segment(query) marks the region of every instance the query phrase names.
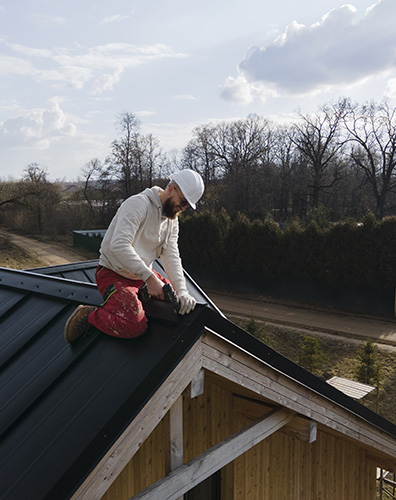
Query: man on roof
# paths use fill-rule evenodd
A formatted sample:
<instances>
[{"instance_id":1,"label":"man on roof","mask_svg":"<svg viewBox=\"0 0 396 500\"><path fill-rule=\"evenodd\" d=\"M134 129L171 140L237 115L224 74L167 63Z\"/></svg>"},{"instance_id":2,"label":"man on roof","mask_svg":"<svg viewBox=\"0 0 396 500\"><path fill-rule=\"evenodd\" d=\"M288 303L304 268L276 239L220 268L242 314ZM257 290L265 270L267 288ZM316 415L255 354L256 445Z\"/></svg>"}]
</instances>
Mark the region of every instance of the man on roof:
<instances>
[{"instance_id":1,"label":"man on roof","mask_svg":"<svg viewBox=\"0 0 396 500\"><path fill-rule=\"evenodd\" d=\"M78 306L66 322L64 333L66 342L70 343L87 332L90 324L107 334L122 338L132 338L140 336L146 332L148 324L143 306L138 297L138 292L141 286L146 283L148 295L157 299L164 300L163 285L170 282L151 268L154 260L160 257L163 266L180 304L179 315L188 314L195 308L196 302L187 289L178 248L178 215L190 208L195 208L204 191L204 184L200 175L195 171L187 169L176 172L170 176L170 181L164 190L155 186L128 198L122 203L108 228L101 244L99 263L95 275L97 285L104 301L100 307L85 305Z\"/></svg>"}]
</instances>

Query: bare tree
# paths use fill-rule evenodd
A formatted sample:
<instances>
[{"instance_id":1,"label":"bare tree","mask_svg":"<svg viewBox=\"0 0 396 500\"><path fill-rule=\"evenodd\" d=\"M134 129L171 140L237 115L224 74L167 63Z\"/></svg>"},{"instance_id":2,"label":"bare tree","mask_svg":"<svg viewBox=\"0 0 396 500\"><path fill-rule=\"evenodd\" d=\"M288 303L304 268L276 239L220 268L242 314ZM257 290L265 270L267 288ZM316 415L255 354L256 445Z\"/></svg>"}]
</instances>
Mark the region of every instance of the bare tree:
<instances>
[{"instance_id":1,"label":"bare tree","mask_svg":"<svg viewBox=\"0 0 396 500\"><path fill-rule=\"evenodd\" d=\"M339 166L339 158L345 143L345 139L341 136L341 127L344 114L340 103L336 108L327 105L311 115L303 115L300 111L298 114L300 121L293 126L293 134L290 135L290 140L294 143L307 167L309 174L309 182L308 186L311 193L310 205L313 207L318 207L320 202L320 195L326 189L332 188L334 184L342 178Z\"/></svg>"},{"instance_id":2,"label":"bare tree","mask_svg":"<svg viewBox=\"0 0 396 500\"><path fill-rule=\"evenodd\" d=\"M252 214L263 210L263 204L267 204L267 196L271 190L268 180L271 172L270 153L273 140L273 133L268 121L255 115L249 115L247 119L202 126L194 129L194 136L184 151L184 164L198 171L203 175L206 185L210 185L216 183L219 202L231 211L235 212L239 210ZM264 185L264 176L266 181Z\"/></svg>"},{"instance_id":3,"label":"bare tree","mask_svg":"<svg viewBox=\"0 0 396 500\"><path fill-rule=\"evenodd\" d=\"M85 179L83 190L83 196L89 207L91 217L90 222L92 226L96 226L107 227L118 207L120 203L119 191L112 175L111 170L101 163L99 159L92 159L83 170L83 175Z\"/></svg>"},{"instance_id":4,"label":"bare tree","mask_svg":"<svg viewBox=\"0 0 396 500\"><path fill-rule=\"evenodd\" d=\"M274 193L278 189L275 177L275 167L272 154L275 136L270 121L255 115L249 115L246 119L233 122L227 128L227 141L225 153L227 157L225 166L226 172L227 190L235 206L252 216L263 216L274 207Z\"/></svg>"},{"instance_id":5,"label":"bare tree","mask_svg":"<svg viewBox=\"0 0 396 500\"><path fill-rule=\"evenodd\" d=\"M183 156L184 152L177 149L173 149L169 151L161 152L159 159L158 157L157 174L159 179L168 179L171 174L176 171L180 170L184 168L193 168L189 165L185 166Z\"/></svg>"},{"instance_id":6,"label":"bare tree","mask_svg":"<svg viewBox=\"0 0 396 500\"><path fill-rule=\"evenodd\" d=\"M94 183L98 176L102 175L103 171L103 168L99 159L95 158L88 162L82 172L85 179L83 190L83 194L84 198L89 206L90 212L92 216L95 216L94 202L95 196L91 192L95 190L92 185Z\"/></svg>"},{"instance_id":7,"label":"bare tree","mask_svg":"<svg viewBox=\"0 0 396 500\"><path fill-rule=\"evenodd\" d=\"M49 217L53 215L56 207L60 200L59 191L55 184L48 181L46 170L42 168L36 163L32 163L24 170L25 174L23 178L26 189L27 196L25 197L27 206L29 207L31 214L35 217L37 228L39 234L43 233L44 224L49 222ZM47 216L45 221L43 216Z\"/></svg>"},{"instance_id":8,"label":"bare tree","mask_svg":"<svg viewBox=\"0 0 396 500\"><path fill-rule=\"evenodd\" d=\"M373 101L367 104L361 105L348 103L348 115L344 117L344 124L349 133L352 144L350 156L356 167L365 174L366 178L371 186L376 201L375 213L378 218L383 219L387 209L394 208L386 205L389 195L395 191L396 183L395 169L396 165L396 108L391 109L386 102L379 104Z\"/></svg>"},{"instance_id":9,"label":"bare tree","mask_svg":"<svg viewBox=\"0 0 396 500\"><path fill-rule=\"evenodd\" d=\"M107 163L110 167L111 173L120 180L123 192L124 199L131 195L141 191L144 187L151 186L158 164L160 160L161 152L159 148L159 141L150 134L143 136L140 132L140 124L133 113L125 112L119 116L118 128L122 131L123 135L121 138L113 141L111 154L107 160Z\"/></svg>"},{"instance_id":10,"label":"bare tree","mask_svg":"<svg viewBox=\"0 0 396 500\"><path fill-rule=\"evenodd\" d=\"M301 161L301 156L291 138L294 131L292 127L288 126L279 126L275 132L275 139L273 149L277 171L279 178L279 186L277 203L275 209L279 211L279 217L281 221L286 220L289 215L296 215L303 217L307 211L307 200L308 196L307 189L307 169L304 162Z\"/></svg>"},{"instance_id":11,"label":"bare tree","mask_svg":"<svg viewBox=\"0 0 396 500\"><path fill-rule=\"evenodd\" d=\"M147 134L149 135L143 137L141 142L143 147L144 154L145 160L145 164L143 170L144 174L142 177L142 182L147 182L148 187L152 187L154 178L160 165L162 162L162 153L159 144L159 140L151 134Z\"/></svg>"},{"instance_id":12,"label":"bare tree","mask_svg":"<svg viewBox=\"0 0 396 500\"><path fill-rule=\"evenodd\" d=\"M26 206L25 198L33 192L28 192L22 187L22 183L20 181L16 181L0 181L0 207L3 207L11 205Z\"/></svg>"},{"instance_id":13,"label":"bare tree","mask_svg":"<svg viewBox=\"0 0 396 500\"><path fill-rule=\"evenodd\" d=\"M136 145L139 135L139 129L140 125L136 117L133 113L125 112L118 116L118 127L123 134L121 138L113 141L111 154L107 161L114 174L121 182L123 193L125 199L139 190L136 186L138 176L138 172L136 166Z\"/></svg>"},{"instance_id":14,"label":"bare tree","mask_svg":"<svg viewBox=\"0 0 396 500\"><path fill-rule=\"evenodd\" d=\"M183 156L183 163L186 168L190 168L197 171L202 175L206 187L207 186L214 182L217 176L216 170L218 157L215 150L216 138L215 138L217 131L216 127L212 125L206 124L195 128L193 131L193 137L184 149Z\"/></svg>"}]
</instances>

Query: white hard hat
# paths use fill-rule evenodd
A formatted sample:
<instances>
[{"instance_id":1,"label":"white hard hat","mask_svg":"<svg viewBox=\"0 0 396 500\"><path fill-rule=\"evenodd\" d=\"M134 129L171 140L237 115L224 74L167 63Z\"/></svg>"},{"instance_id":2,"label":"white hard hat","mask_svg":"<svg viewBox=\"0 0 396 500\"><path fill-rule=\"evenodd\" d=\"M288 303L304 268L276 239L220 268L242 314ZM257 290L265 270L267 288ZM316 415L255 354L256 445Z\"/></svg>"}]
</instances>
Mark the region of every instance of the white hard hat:
<instances>
[{"instance_id":1,"label":"white hard hat","mask_svg":"<svg viewBox=\"0 0 396 500\"><path fill-rule=\"evenodd\" d=\"M170 177L180 188L186 200L190 205L194 209L196 209L196 204L199 200L203 194L204 190L204 183L199 173L190 169L186 169L174 173Z\"/></svg>"}]
</instances>

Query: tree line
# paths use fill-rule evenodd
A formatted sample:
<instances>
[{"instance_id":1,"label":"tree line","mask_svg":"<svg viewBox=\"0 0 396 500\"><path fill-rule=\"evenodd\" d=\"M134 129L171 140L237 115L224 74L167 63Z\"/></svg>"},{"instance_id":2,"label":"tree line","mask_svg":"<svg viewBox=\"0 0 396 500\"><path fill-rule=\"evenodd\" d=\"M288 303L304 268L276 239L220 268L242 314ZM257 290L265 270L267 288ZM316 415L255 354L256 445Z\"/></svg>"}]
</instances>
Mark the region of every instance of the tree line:
<instances>
[{"instance_id":1,"label":"tree line","mask_svg":"<svg viewBox=\"0 0 396 500\"><path fill-rule=\"evenodd\" d=\"M183 152L183 164L200 171L209 187L210 203L216 207L224 206L230 214L240 211L251 217L262 217L270 213L277 221L284 221L293 216L305 217L311 209L324 206L335 221L348 217L359 217L371 210L380 220L386 215L394 214L395 202L396 132L395 109L391 109L387 103L352 104L349 99L341 99L335 104L322 106L316 113L305 115L299 112L295 123L277 127L267 119L254 115L235 122L203 125L194 130L193 137Z\"/></svg>"},{"instance_id":2,"label":"tree line","mask_svg":"<svg viewBox=\"0 0 396 500\"><path fill-rule=\"evenodd\" d=\"M295 216L305 218L313 208L324 207L332 221L351 217L359 218L371 210L380 220L387 215L395 215L396 120L395 111L386 102L354 103L343 97L335 103L321 106L314 114L296 113L296 122L280 126L263 117L250 114L246 119L200 125L193 130L191 139L182 151L165 154L160 149L158 140L150 134L145 136L140 131L140 124L133 113L120 114L118 126L122 136L112 142L110 155L102 162L94 158L84 169L86 200L97 198L97 190L106 191L117 190L117 196L124 199L146 187L150 187L156 178L163 178L174 169L191 168L201 173L204 179L206 190L201 206L208 210L224 208L232 215L240 212L252 218L270 215L279 222L284 222Z\"/></svg>"},{"instance_id":3,"label":"tree line","mask_svg":"<svg viewBox=\"0 0 396 500\"><path fill-rule=\"evenodd\" d=\"M305 220L318 211L331 222L351 218L360 219L370 211L379 219L396 213L395 169L396 165L396 109L391 108L387 102L352 103L351 99L341 98L335 103L322 105L316 112L309 114L297 112L293 122L280 125L257 115L250 115L244 119L203 124L194 129L190 140L182 150L163 153L155 136L142 134L140 124L134 113L124 112L117 117L118 137L111 143L108 156L103 159L93 158L83 167L78 189L66 191L59 183L49 183L46 170L34 163L28 165L21 181L0 181L0 206L3 217L12 209L22 218L23 211L38 233L58 225L52 219L62 204L69 204L67 210L74 215L77 225L80 218L94 228L106 227L123 199L155 184L164 186L169 173L176 169L191 168L201 173L207 188L198 209L217 212L223 208L231 216L241 213L252 219L269 217L280 223L290 222L294 218Z\"/></svg>"}]
</instances>

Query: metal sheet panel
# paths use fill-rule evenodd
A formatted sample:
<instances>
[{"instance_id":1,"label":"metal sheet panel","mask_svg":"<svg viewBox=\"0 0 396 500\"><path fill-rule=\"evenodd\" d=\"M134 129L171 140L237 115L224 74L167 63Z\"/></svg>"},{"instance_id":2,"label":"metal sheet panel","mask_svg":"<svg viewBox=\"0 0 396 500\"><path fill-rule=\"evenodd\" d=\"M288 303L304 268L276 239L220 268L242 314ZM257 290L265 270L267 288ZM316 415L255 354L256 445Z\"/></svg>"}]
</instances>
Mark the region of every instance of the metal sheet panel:
<instances>
[{"instance_id":1,"label":"metal sheet panel","mask_svg":"<svg viewBox=\"0 0 396 500\"><path fill-rule=\"evenodd\" d=\"M200 309L187 317L178 317L177 323L153 321L148 334L138 339L130 340L118 339L105 335L94 329L86 336L69 345L64 342L63 329L67 318L82 298L102 300L94 285L29 272L0 270L0 289L8 305L0 319L1 350L0 381L0 495L2 499L24 499L28 490L30 500L49 498L67 498L76 488L182 358L203 331L203 315Z\"/></svg>"}]
</instances>

